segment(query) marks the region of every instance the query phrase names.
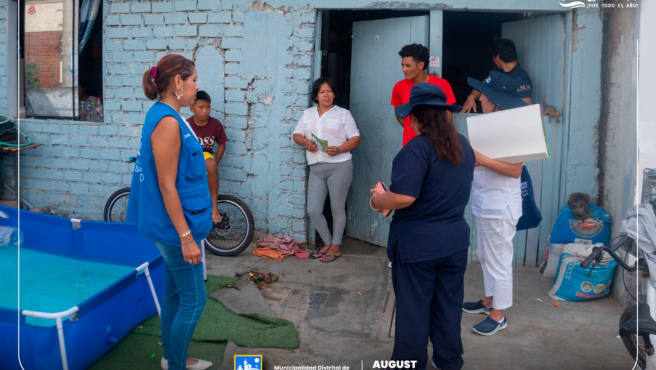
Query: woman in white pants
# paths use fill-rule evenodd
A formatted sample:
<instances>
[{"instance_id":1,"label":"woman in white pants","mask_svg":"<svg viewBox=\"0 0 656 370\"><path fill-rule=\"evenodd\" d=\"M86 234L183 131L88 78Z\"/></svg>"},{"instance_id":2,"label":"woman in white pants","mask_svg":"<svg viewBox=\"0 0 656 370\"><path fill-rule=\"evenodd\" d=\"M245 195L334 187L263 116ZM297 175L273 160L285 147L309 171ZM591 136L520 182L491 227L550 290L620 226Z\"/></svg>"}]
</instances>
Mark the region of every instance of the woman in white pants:
<instances>
[{"instance_id":1,"label":"woman in white pants","mask_svg":"<svg viewBox=\"0 0 656 370\"><path fill-rule=\"evenodd\" d=\"M512 240L516 232L516 225L522 214L521 182L520 180L523 163L513 164L492 159L475 151L477 168L474 172L472 203L472 211L476 217L478 253L484 276L485 298L477 302L464 302L463 311L469 313L483 313L489 315L486 319L472 328L478 334L489 336L507 327L507 322L503 311L512 306L513 298L513 279L512 275L513 245ZM506 109L511 109L528 105L519 95L525 88L521 81L493 70L484 82L468 78L469 85L482 93L480 100L484 114Z\"/></svg>"}]
</instances>

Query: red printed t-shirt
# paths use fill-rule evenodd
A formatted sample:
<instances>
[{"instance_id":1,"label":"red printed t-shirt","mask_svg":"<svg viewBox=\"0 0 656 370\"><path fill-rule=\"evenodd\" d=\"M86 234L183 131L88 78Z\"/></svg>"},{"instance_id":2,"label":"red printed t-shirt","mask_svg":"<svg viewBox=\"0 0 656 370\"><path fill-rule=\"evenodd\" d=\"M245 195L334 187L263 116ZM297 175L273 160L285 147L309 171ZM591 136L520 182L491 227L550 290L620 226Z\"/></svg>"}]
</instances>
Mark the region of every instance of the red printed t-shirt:
<instances>
[{"instance_id":1,"label":"red printed t-shirt","mask_svg":"<svg viewBox=\"0 0 656 370\"><path fill-rule=\"evenodd\" d=\"M400 81L394 86L392 94L391 103L394 107L398 107L398 106L409 102L411 88L416 84L411 80L405 79ZM438 77L431 74L428 83L434 84L440 87L447 97L447 104L454 104L456 100L451 87L447 80ZM403 147L413 138L417 136L417 135L411 127L410 117L409 116L404 119L403 140Z\"/></svg>"},{"instance_id":2,"label":"red printed t-shirt","mask_svg":"<svg viewBox=\"0 0 656 370\"><path fill-rule=\"evenodd\" d=\"M214 143L222 144L227 142L227 137L223 127L219 120L210 116L207 124L203 126L200 126L195 123L194 115L186 120L187 121L198 138L199 142L203 147L204 152L213 153L213 149Z\"/></svg>"}]
</instances>

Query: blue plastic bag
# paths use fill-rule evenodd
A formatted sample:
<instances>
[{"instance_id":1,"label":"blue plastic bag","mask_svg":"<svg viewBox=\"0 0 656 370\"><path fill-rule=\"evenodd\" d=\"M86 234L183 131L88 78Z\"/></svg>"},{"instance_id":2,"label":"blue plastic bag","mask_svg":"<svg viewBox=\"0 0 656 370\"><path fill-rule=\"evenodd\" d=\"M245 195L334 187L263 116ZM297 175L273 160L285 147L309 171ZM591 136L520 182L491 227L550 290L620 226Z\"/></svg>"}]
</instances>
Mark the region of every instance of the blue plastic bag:
<instances>
[{"instance_id":1,"label":"blue plastic bag","mask_svg":"<svg viewBox=\"0 0 656 370\"><path fill-rule=\"evenodd\" d=\"M539 209L535 201L532 181L526 166L523 166L521 176L522 207L522 215L516 226L516 230L525 230L537 227L539 225L543 218Z\"/></svg>"}]
</instances>

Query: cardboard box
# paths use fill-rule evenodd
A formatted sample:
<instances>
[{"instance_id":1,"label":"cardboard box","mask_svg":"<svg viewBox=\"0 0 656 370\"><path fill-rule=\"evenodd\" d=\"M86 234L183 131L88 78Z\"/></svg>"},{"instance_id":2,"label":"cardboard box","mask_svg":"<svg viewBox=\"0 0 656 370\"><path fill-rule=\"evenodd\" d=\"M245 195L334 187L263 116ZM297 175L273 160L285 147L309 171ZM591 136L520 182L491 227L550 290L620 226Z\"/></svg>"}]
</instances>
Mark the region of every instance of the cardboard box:
<instances>
[{"instance_id":1,"label":"cardboard box","mask_svg":"<svg viewBox=\"0 0 656 370\"><path fill-rule=\"evenodd\" d=\"M491 158L510 163L520 163L550 158L550 153L540 104L534 104L524 107L467 117L467 125L470 144L477 151Z\"/></svg>"}]
</instances>

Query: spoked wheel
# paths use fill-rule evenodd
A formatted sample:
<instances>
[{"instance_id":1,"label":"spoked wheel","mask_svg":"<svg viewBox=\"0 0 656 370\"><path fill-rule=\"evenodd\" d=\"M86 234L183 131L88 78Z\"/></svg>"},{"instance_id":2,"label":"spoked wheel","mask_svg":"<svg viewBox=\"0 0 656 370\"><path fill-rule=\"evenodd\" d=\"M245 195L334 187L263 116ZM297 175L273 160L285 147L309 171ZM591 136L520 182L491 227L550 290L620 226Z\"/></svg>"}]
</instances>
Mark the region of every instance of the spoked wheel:
<instances>
[{"instance_id":1,"label":"spoked wheel","mask_svg":"<svg viewBox=\"0 0 656 370\"><path fill-rule=\"evenodd\" d=\"M242 200L231 195L218 194L218 205L219 211L224 220L222 228L214 227L205 241L205 246L211 253L221 256L234 256L240 253L247 248L252 239L254 232L254 223L252 214L250 210Z\"/></svg>"},{"instance_id":2,"label":"spoked wheel","mask_svg":"<svg viewBox=\"0 0 656 370\"><path fill-rule=\"evenodd\" d=\"M129 195L130 191L130 187L126 187L119 190L115 192L111 195L106 203L104 211L104 222L126 222L127 210Z\"/></svg>"},{"instance_id":3,"label":"spoked wheel","mask_svg":"<svg viewBox=\"0 0 656 370\"><path fill-rule=\"evenodd\" d=\"M647 351L644 338L636 334L636 332L632 332L621 337L624 344L627 350L635 361L637 352L637 364L642 369L646 369L646 361ZM633 306L626 309L622 314L620 318L620 327L621 327L636 314L636 306Z\"/></svg>"}]
</instances>

